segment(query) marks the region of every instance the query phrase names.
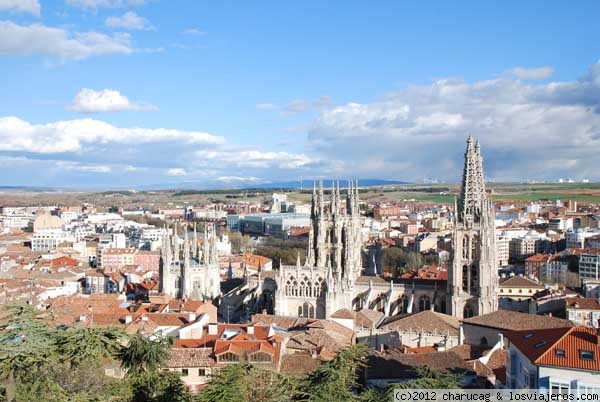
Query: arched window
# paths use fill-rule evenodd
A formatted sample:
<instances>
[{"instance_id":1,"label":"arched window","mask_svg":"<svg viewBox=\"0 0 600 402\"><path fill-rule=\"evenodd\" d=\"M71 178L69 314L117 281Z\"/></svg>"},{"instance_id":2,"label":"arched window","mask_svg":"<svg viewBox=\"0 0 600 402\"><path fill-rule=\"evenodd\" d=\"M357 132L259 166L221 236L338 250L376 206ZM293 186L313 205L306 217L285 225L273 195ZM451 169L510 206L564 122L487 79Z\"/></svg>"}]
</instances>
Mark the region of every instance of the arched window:
<instances>
[{"instance_id":1,"label":"arched window","mask_svg":"<svg viewBox=\"0 0 600 402\"><path fill-rule=\"evenodd\" d=\"M469 271L468 266L464 265L462 269L462 287L463 291L468 292L469 290Z\"/></svg>"},{"instance_id":2,"label":"arched window","mask_svg":"<svg viewBox=\"0 0 600 402\"><path fill-rule=\"evenodd\" d=\"M463 238L463 245L462 249L463 253L463 258L468 258L469 248L469 237L465 235Z\"/></svg>"},{"instance_id":3,"label":"arched window","mask_svg":"<svg viewBox=\"0 0 600 402\"><path fill-rule=\"evenodd\" d=\"M304 303L304 304L298 307L298 316L302 318L315 318L315 309L313 305L307 302Z\"/></svg>"},{"instance_id":4,"label":"arched window","mask_svg":"<svg viewBox=\"0 0 600 402\"><path fill-rule=\"evenodd\" d=\"M486 337L482 337L480 341L480 345L484 347L487 347L488 345L488 341Z\"/></svg>"},{"instance_id":5,"label":"arched window","mask_svg":"<svg viewBox=\"0 0 600 402\"><path fill-rule=\"evenodd\" d=\"M409 302L409 298L405 295L404 294L401 298L399 305L399 313L406 313L408 309Z\"/></svg>"},{"instance_id":6,"label":"arched window","mask_svg":"<svg viewBox=\"0 0 600 402\"><path fill-rule=\"evenodd\" d=\"M431 309L431 301L429 297L425 295L424 295L419 298L419 311L426 311Z\"/></svg>"},{"instance_id":7,"label":"arched window","mask_svg":"<svg viewBox=\"0 0 600 402\"><path fill-rule=\"evenodd\" d=\"M474 312L472 307L470 304L466 304L463 311L463 317L465 318L469 318L474 316Z\"/></svg>"},{"instance_id":8,"label":"arched window","mask_svg":"<svg viewBox=\"0 0 600 402\"><path fill-rule=\"evenodd\" d=\"M252 362L272 362L272 356L264 352L257 352L251 355L250 356L249 361Z\"/></svg>"},{"instance_id":9,"label":"arched window","mask_svg":"<svg viewBox=\"0 0 600 402\"><path fill-rule=\"evenodd\" d=\"M470 287L472 289L474 289L478 287L478 268L474 263L471 267Z\"/></svg>"},{"instance_id":10,"label":"arched window","mask_svg":"<svg viewBox=\"0 0 600 402\"><path fill-rule=\"evenodd\" d=\"M219 362L239 362L239 356L233 353L229 352L228 352L219 356Z\"/></svg>"},{"instance_id":11,"label":"arched window","mask_svg":"<svg viewBox=\"0 0 600 402\"><path fill-rule=\"evenodd\" d=\"M446 300L442 300L440 303L440 312L446 314Z\"/></svg>"}]
</instances>

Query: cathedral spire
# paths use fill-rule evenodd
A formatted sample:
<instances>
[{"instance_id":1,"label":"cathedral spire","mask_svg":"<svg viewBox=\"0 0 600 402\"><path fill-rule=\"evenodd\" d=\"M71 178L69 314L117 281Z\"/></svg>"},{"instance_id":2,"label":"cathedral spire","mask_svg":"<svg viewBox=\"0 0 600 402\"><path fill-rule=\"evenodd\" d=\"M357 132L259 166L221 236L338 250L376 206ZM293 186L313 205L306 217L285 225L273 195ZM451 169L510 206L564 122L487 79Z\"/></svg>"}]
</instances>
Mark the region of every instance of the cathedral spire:
<instances>
[{"instance_id":1,"label":"cathedral spire","mask_svg":"<svg viewBox=\"0 0 600 402\"><path fill-rule=\"evenodd\" d=\"M469 134L466 150L464 156L464 164L460 202L460 211L459 216L461 220L468 216L478 219L482 208L482 204L486 199L485 187L483 175L482 159L481 155L479 142L473 144L473 138Z\"/></svg>"}]
</instances>

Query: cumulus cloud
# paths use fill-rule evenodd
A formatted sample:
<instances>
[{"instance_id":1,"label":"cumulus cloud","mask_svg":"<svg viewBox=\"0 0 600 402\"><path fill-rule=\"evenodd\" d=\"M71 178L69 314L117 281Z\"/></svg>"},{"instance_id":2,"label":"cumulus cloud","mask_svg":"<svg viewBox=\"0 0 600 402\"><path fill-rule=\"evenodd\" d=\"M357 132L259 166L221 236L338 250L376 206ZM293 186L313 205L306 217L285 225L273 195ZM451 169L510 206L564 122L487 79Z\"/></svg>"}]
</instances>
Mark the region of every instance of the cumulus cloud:
<instances>
[{"instance_id":1,"label":"cumulus cloud","mask_svg":"<svg viewBox=\"0 0 600 402\"><path fill-rule=\"evenodd\" d=\"M51 27L41 24L21 25L8 21L0 21L0 54L33 55L47 56L64 60L80 60L94 56L110 54L129 54L133 51L130 42L130 35L123 34L108 35L96 32L72 33L64 29Z\"/></svg>"},{"instance_id":2,"label":"cumulus cloud","mask_svg":"<svg viewBox=\"0 0 600 402\"><path fill-rule=\"evenodd\" d=\"M0 0L0 11L9 11L14 12L29 13L39 17L41 12L41 8L39 0Z\"/></svg>"},{"instance_id":3,"label":"cumulus cloud","mask_svg":"<svg viewBox=\"0 0 600 402\"><path fill-rule=\"evenodd\" d=\"M187 172L185 169L181 168L169 168L171 169L167 169L166 174L170 176L183 176L187 174Z\"/></svg>"},{"instance_id":4,"label":"cumulus cloud","mask_svg":"<svg viewBox=\"0 0 600 402\"><path fill-rule=\"evenodd\" d=\"M389 95L374 103L350 103L322 111L313 123L308 136L311 153L320 158L340 161L339 170L352 170L363 176L402 178L408 180L421 180L424 176L452 180L458 179L466 134L471 132L482 141L487 175L501 180L534 178L547 179L562 177L599 178L600 161L597 157L600 139L600 61L579 80L566 82L530 83L518 77L503 75L494 79L472 82L452 78L436 81L428 85L413 86ZM545 75L538 72L527 76L540 78Z\"/></svg>"},{"instance_id":5,"label":"cumulus cloud","mask_svg":"<svg viewBox=\"0 0 600 402\"><path fill-rule=\"evenodd\" d=\"M310 110L318 110L329 107L333 104L333 99L329 96L322 96L314 101L298 99L299 100L293 100L283 107L284 114L296 114L306 112Z\"/></svg>"},{"instance_id":6,"label":"cumulus cloud","mask_svg":"<svg viewBox=\"0 0 600 402\"><path fill-rule=\"evenodd\" d=\"M219 162L225 165L243 168L256 168L260 169L275 168L287 170L293 170L307 167L318 162L304 154L297 154L285 152L266 152L255 150L201 150L196 152L199 161L204 161L213 164Z\"/></svg>"},{"instance_id":7,"label":"cumulus cloud","mask_svg":"<svg viewBox=\"0 0 600 402\"><path fill-rule=\"evenodd\" d=\"M147 30L152 28L147 19L139 15L134 12L129 11L120 16L113 16L107 17L105 21L105 25L112 28L121 28L131 30Z\"/></svg>"},{"instance_id":8,"label":"cumulus cloud","mask_svg":"<svg viewBox=\"0 0 600 402\"><path fill-rule=\"evenodd\" d=\"M87 88L82 88L76 95L72 103L68 108L76 112L85 113L110 112L135 111L143 111L156 110L158 107L148 104L140 104L131 102L126 96L122 95L119 91L110 89L105 89L98 91Z\"/></svg>"},{"instance_id":9,"label":"cumulus cloud","mask_svg":"<svg viewBox=\"0 0 600 402\"><path fill-rule=\"evenodd\" d=\"M147 2L144 0L66 0L67 5L78 7L84 9L88 9L95 10L101 8L121 8L141 6Z\"/></svg>"},{"instance_id":10,"label":"cumulus cloud","mask_svg":"<svg viewBox=\"0 0 600 402\"><path fill-rule=\"evenodd\" d=\"M517 77L523 80L542 80L548 78L553 74L554 70L551 66L545 66L537 68L532 68L516 67L510 71Z\"/></svg>"},{"instance_id":11,"label":"cumulus cloud","mask_svg":"<svg viewBox=\"0 0 600 402\"><path fill-rule=\"evenodd\" d=\"M44 124L33 124L14 116L0 118L0 151L17 151L35 153L54 153L77 152L82 151L85 145L114 143L118 144L140 144L179 141L185 144L210 145L224 144L225 139L208 133L195 131L187 131L159 128L155 129L137 128L121 128L99 120L91 119L80 119L61 121Z\"/></svg>"}]
</instances>

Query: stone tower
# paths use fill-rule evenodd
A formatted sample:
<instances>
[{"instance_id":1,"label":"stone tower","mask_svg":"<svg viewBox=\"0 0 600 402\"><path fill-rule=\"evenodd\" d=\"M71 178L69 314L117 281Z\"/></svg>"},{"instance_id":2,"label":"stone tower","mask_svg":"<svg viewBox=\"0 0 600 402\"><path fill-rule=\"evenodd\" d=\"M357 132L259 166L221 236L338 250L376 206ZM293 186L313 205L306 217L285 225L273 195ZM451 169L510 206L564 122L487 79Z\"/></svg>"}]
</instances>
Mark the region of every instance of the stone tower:
<instances>
[{"instance_id":1,"label":"stone tower","mask_svg":"<svg viewBox=\"0 0 600 402\"><path fill-rule=\"evenodd\" d=\"M470 135L467 142L460 199L455 203L454 226L452 239L453 247L452 266L449 273L448 284L448 292L450 300L450 313L459 319L489 313L497 310L498 302L498 269L496 261L495 234L495 215L493 203L487 199L484 180L483 163L479 143L474 143Z\"/></svg>"}]
</instances>

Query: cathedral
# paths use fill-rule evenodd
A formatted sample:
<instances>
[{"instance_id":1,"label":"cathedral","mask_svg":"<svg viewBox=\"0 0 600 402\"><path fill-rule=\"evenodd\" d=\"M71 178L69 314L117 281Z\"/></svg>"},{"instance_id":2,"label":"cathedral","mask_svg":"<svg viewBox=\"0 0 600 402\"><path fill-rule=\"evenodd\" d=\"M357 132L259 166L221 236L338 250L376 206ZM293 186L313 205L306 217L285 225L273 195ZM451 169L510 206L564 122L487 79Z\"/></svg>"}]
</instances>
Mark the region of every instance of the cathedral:
<instances>
[{"instance_id":1,"label":"cathedral","mask_svg":"<svg viewBox=\"0 0 600 402\"><path fill-rule=\"evenodd\" d=\"M313 189L308 251L306 261L302 265L299 256L295 265L282 265L278 271L265 272L249 278L239 287L224 295L221 307L247 315L263 310L268 310L278 315L312 318L328 318L339 309L360 310L364 308L383 312L386 316L432 310L462 318L489 313L497 310L498 288L498 273L495 255L495 223L494 206L486 195L480 145L469 136L465 153L463 176L460 196L454 207L452 240L453 250L447 279L422 279L384 278L379 275L381 266L369 272L363 272L358 183L350 183L342 197L338 183L331 188L329 200L325 200L322 184Z\"/></svg>"},{"instance_id":2,"label":"cathedral","mask_svg":"<svg viewBox=\"0 0 600 402\"><path fill-rule=\"evenodd\" d=\"M172 297L183 299L190 298L202 300L213 300L221 296L220 285L220 274L217 247L216 231L215 225L206 225L201 243L198 238L195 225L193 229L192 239L189 238L187 224L184 228L184 236L181 240L178 235L177 225L173 229L173 235L170 234L164 237L161 249L160 283L160 291Z\"/></svg>"}]
</instances>

